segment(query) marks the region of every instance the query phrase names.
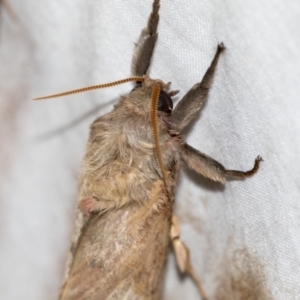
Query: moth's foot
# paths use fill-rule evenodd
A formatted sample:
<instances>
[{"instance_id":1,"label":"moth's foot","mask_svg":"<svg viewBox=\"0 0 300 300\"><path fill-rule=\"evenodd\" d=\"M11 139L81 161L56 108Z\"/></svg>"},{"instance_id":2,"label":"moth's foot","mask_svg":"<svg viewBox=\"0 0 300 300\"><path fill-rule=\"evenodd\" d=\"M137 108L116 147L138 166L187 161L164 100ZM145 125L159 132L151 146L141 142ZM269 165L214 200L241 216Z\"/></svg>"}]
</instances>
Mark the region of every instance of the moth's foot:
<instances>
[{"instance_id":1,"label":"moth's foot","mask_svg":"<svg viewBox=\"0 0 300 300\"><path fill-rule=\"evenodd\" d=\"M259 162L264 161L262 157L260 155L256 157L258 158L255 159L256 162Z\"/></svg>"},{"instance_id":2,"label":"moth's foot","mask_svg":"<svg viewBox=\"0 0 300 300\"><path fill-rule=\"evenodd\" d=\"M247 177L254 175L258 170L260 166L260 162L264 161L263 160L263 158L261 156L257 156L254 163L254 167L249 171L244 173L248 176Z\"/></svg>"},{"instance_id":3,"label":"moth's foot","mask_svg":"<svg viewBox=\"0 0 300 300\"><path fill-rule=\"evenodd\" d=\"M94 208L97 204L97 200L94 198L88 198L81 200L78 205L79 208L83 214L89 217L90 217L91 212L93 211L93 206Z\"/></svg>"},{"instance_id":4,"label":"moth's foot","mask_svg":"<svg viewBox=\"0 0 300 300\"><path fill-rule=\"evenodd\" d=\"M222 42L218 44L218 51L222 52L222 51L226 49L226 48L223 42Z\"/></svg>"}]
</instances>

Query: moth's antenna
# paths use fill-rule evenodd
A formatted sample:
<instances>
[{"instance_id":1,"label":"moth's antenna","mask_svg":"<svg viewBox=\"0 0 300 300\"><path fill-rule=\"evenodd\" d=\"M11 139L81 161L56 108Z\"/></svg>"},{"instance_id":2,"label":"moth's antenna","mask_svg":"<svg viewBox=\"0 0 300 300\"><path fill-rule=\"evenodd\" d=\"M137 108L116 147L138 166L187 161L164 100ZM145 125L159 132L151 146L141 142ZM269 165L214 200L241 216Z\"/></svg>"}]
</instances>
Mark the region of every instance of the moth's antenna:
<instances>
[{"instance_id":1,"label":"moth's antenna","mask_svg":"<svg viewBox=\"0 0 300 300\"><path fill-rule=\"evenodd\" d=\"M158 103L160 92L160 85L156 82L153 86L151 98L151 121L153 137L155 145L155 147L156 155L159 167L162 173L165 186L166 186L167 180L167 176L166 171L164 167L161 151L159 141L159 134L158 117L157 113L158 107Z\"/></svg>"},{"instance_id":2,"label":"moth's antenna","mask_svg":"<svg viewBox=\"0 0 300 300\"><path fill-rule=\"evenodd\" d=\"M59 97L64 96L66 96L78 93L89 91L97 89L105 88L110 87L121 84L126 83L132 81L140 82L144 81L144 77L137 76L135 77L131 77L108 83L98 85L90 86L78 89L68 91L56 94L40 97L33 99L34 100L42 100L46 99Z\"/></svg>"}]
</instances>

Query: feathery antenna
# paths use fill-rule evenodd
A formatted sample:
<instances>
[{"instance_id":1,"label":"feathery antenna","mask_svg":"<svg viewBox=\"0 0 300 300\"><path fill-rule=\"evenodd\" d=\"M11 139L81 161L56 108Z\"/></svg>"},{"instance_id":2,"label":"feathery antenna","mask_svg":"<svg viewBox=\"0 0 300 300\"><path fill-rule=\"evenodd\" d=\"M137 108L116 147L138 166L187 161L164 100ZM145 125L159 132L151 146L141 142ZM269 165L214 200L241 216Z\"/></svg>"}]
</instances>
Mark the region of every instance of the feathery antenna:
<instances>
[{"instance_id":1,"label":"feathery antenna","mask_svg":"<svg viewBox=\"0 0 300 300\"><path fill-rule=\"evenodd\" d=\"M78 93L94 90L98 89L111 87L117 85L133 81L140 82L144 81L144 77L137 76L135 77L131 77L108 83L98 85L90 86L78 89L68 91L56 94L40 97L33 99L34 100L41 100L59 97L66 96Z\"/></svg>"},{"instance_id":2,"label":"feathery antenna","mask_svg":"<svg viewBox=\"0 0 300 300\"><path fill-rule=\"evenodd\" d=\"M157 111L158 107L158 103L160 92L160 86L158 83L154 83L151 98L151 121L153 137L155 145L155 148L157 159L158 164L162 174L165 186L166 186L167 180L167 176L166 171L164 167L161 151L159 141L159 135L158 116Z\"/></svg>"}]
</instances>

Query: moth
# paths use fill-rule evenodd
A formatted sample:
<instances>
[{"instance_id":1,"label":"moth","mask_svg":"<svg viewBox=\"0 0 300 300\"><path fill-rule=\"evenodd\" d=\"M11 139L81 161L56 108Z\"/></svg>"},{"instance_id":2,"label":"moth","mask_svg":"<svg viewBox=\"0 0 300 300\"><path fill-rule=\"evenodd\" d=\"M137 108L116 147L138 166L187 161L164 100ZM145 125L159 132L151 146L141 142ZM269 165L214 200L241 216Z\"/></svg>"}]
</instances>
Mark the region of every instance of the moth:
<instances>
[{"instance_id":1,"label":"moth","mask_svg":"<svg viewBox=\"0 0 300 300\"><path fill-rule=\"evenodd\" d=\"M215 55L201 82L195 84L179 102L173 110L172 97L179 92L170 90L170 83L165 83L159 79L151 79L147 74L157 37L157 28L159 20L159 0L154 0L146 28L142 30L134 51L131 70L133 77L108 84L93 86L36 99L52 98L109 86L129 81L135 81L135 87L128 95L121 98L112 111L98 118L92 123L87 148L80 175L79 186L78 206L65 279L59 299L63 300L88 299L160 299L161 295L165 262L171 240L179 270L189 274L195 282L202 298L208 299L189 258L189 251L186 245L181 241L177 219L172 210L176 185L180 171L184 165L212 180L225 183L226 177L246 178L256 173L262 159L258 155L252 169L248 171L227 170L223 165L187 144L182 133L183 129L193 120L207 98L220 55L225 48L222 43L218 45Z\"/></svg>"}]
</instances>

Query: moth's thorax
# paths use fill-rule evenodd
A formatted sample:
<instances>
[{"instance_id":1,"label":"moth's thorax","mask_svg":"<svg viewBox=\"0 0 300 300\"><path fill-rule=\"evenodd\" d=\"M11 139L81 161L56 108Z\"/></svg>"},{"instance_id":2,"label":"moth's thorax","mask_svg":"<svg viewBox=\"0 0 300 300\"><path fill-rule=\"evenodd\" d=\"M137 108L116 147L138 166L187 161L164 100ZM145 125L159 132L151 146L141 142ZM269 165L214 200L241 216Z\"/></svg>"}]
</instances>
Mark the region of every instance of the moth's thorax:
<instances>
[{"instance_id":1,"label":"moth's thorax","mask_svg":"<svg viewBox=\"0 0 300 300\"><path fill-rule=\"evenodd\" d=\"M81 174L80 185L80 198L93 197L100 200L106 201L110 205L121 206L131 201L145 202L149 198L149 192L153 183L157 181L162 180L160 168L157 162L150 115L151 97L153 85L159 83L161 90L167 92L169 88L169 84L165 84L160 80L153 80L146 76L144 83L131 91L128 96L122 97L120 101L111 112L95 120L91 127L90 136ZM169 117L164 112L160 112L158 120L159 126L159 139L161 147L164 149L163 156L164 165L170 176L170 185L173 186L174 179L177 178L179 167L180 139L170 135L169 130Z\"/></svg>"}]
</instances>

